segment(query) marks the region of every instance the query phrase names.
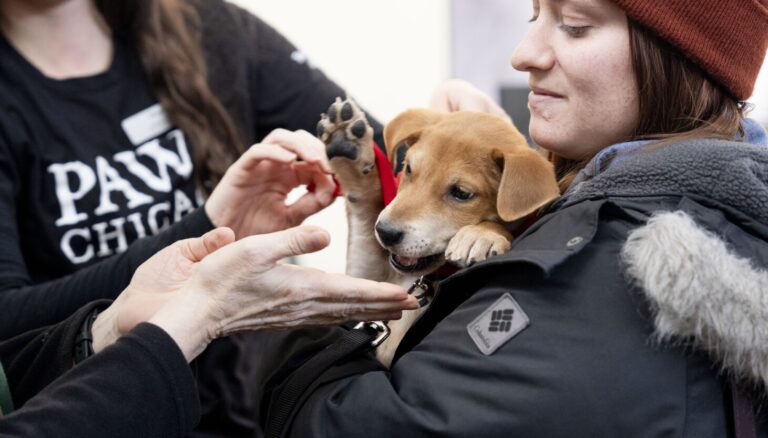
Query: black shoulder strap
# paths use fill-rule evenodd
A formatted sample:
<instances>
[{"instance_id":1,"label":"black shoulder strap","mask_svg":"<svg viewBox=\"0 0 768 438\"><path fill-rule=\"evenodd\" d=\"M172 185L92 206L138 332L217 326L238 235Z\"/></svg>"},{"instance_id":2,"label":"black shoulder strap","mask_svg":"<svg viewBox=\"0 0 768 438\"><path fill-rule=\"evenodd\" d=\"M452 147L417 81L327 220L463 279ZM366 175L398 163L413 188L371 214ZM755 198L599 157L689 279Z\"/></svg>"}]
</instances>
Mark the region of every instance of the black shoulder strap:
<instances>
[{"instance_id":1,"label":"black shoulder strap","mask_svg":"<svg viewBox=\"0 0 768 438\"><path fill-rule=\"evenodd\" d=\"M370 348L375 337L372 333L364 329L354 329L347 332L335 342L307 361L295 371L291 375L281 390L272 397L273 402L269 409L268 422L265 428L265 438L281 438L286 432L285 428L291 416L299 407L299 401L310 386L329 368L335 364L357 353Z\"/></svg>"},{"instance_id":2,"label":"black shoulder strap","mask_svg":"<svg viewBox=\"0 0 768 438\"><path fill-rule=\"evenodd\" d=\"M730 383L731 394L734 435L735 438L757 438L756 425L752 400L750 394L734 382Z\"/></svg>"}]
</instances>

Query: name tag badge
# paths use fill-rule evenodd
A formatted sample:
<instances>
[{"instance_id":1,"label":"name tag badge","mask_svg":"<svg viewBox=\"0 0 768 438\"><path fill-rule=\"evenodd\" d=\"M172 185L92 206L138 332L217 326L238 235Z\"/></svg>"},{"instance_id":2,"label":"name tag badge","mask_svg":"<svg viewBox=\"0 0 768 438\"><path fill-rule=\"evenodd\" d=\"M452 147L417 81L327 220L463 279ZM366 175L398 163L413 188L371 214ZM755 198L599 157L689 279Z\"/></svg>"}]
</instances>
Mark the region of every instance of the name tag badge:
<instances>
[{"instance_id":1,"label":"name tag badge","mask_svg":"<svg viewBox=\"0 0 768 438\"><path fill-rule=\"evenodd\" d=\"M138 146L170 130L172 126L161 104L157 103L123 120L121 124L124 131L131 142L134 146Z\"/></svg>"},{"instance_id":2,"label":"name tag badge","mask_svg":"<svg viewBox=\"0 0 768 438\"><path fill-rule=\"evenodd\" d=\"M508 292L507 292L467 326L468 333L480 351L486 355L491 355L505 343L529 326L530 322L528 317L520 306Z\"/></svg>"}]
</instances>

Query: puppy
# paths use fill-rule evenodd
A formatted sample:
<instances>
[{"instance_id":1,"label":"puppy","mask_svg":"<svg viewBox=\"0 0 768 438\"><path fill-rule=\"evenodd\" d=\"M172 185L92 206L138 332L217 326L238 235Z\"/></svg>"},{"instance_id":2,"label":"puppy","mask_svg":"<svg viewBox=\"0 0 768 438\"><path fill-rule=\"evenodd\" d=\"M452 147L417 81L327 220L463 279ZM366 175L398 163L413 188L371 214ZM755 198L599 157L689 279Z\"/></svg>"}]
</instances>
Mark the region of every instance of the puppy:
<instances>
[{"instance_id":1,"label":"puppy","mask_svg":"<svg viewBox=\"0 0 768 438\"><path fill-rule=\"evenodd\" d=\"M351 276L395 283L408 288L420 277L431 273L447 263L464 267L510 250L512 237L510 230L520 221L560 195L552 165L527 145L524 138L511 123L496 116L471 112L441 113L420 109L409 110L399 115L386 126L384 133L388 159L393 163L403 156L397 194L389 205L384 205L373 143L373 132L361 110L352 101L337 99L318 123L318 136L326 145L327 154L346 201L349 226L346 272ZM409 328L427 307L405 312L401 320L388 322L392 334L377 349L377 357L388 368L398 345Z\"/></svg>"}]
</instances>

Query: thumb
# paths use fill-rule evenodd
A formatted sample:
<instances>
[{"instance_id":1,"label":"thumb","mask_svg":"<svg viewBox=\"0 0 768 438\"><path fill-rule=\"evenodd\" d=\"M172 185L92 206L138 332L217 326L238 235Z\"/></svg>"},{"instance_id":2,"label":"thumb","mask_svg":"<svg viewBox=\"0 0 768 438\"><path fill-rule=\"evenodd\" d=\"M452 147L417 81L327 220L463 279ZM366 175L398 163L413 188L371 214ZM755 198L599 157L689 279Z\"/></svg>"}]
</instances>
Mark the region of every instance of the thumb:
<instances>
[{"instance_id":1,"label":"thumb","mask_svg":"<svg viewBox=\"0 0 768 438\"><path fill-rule=\"evenodd\" d=\"M334 200L333 194L335 190L335 185L329 186L318 187L312 192L305 193L302 197L287 207L289 216L294 223L301 223L308 217L322 210L330 205Z\"/></svg>"},{"instance_id":2,"label":"thumb","mask_svg":"<svg viewBox=\"0 0 768 438\"><path fill-rule=\"evenodd\" d=\"M182 245L181 250L183 255L192 262L199 262L207 256L221 248L231 243L235 240L235 234L230 228L224 227L220 227L206 233L202 236L197 238L187 239L181 242Z\"/></svg>"},{"instance_id":3,"label":"thumb","mask_svg":"<svg viewBox=\"0 0 768 438\"><path fill-rule=\"evenodd\" d=\"M258 245L263 248L267 248L271 251L268 256L272 261L277 261L284 258L299 255L315 252L327 247L330 242L330 236L327 231L319 227L305 225L278 232L260 236L253 236L248 239L259 239Z\"/></svg>"}]
</instances>

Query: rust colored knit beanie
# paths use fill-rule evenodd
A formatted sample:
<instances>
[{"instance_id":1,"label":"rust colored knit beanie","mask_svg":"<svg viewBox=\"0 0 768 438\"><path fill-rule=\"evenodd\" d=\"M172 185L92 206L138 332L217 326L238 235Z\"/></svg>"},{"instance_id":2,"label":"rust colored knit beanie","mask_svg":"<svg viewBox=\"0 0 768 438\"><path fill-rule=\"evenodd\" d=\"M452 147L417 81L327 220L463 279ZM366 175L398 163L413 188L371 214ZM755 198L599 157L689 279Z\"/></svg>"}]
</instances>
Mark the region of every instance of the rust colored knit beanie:
<instances>
[{"instance_id":1,"label":"rust colored knit beanie","mask_svg":"<svg viewBox=\"0 0 768 438\"><path fill-rule=\"evenodd\" d=\"M768 0L614 0L631 18L655 32L706 72L711 78L726 88L736 99L745 100L751 95L768 47Z\"/></svg>"}]
</instances>

